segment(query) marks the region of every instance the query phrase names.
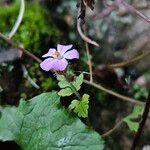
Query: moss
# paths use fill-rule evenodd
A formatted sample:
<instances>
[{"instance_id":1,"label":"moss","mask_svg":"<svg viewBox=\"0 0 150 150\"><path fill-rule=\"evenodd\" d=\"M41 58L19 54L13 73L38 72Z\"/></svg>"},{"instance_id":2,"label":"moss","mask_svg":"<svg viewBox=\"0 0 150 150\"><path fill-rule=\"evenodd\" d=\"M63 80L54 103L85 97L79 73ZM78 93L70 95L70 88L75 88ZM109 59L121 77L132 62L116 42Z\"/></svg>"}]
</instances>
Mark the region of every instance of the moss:
<instances>
[{"instance_id":1,"label":"moss","mask_svg":"<svg viewBox=\"0 0 150 150\"><path fill-rule=\"evenodd\" d=\"M19 10L19 4L17 3L14 4L10 6L5 5L7 6L1 6L0 9L0 19L1 17L0 26L0 31L5 33L6 34L11 30L12 26L15 22L17 14Z\"/></svg>"},{"instance_id":2,"label":"moss","mask_svg":"<svg viewBox=\"0 0 150 150\"><path fill-rule=\"evenodd\" d=\"M39 54L41 50L42 49L46 49L51 45L55 43L61 39L62 37L62 32L58 29L53 20L51 16L42 5L39 4L39 2L29 2L26 4L26 8L24 17L20 27L19 28L17 32L13 38L13 40L24 45L24 47L30 50L32 50L33 53ZM2 7L0 7L0 16L1 20L0 25L0 30L4 32L3 33L7 34L10 31L14 24L17 18L19 10L19 4L17 1L12 4L8 6Z\"/></svg>"}]
</instances>

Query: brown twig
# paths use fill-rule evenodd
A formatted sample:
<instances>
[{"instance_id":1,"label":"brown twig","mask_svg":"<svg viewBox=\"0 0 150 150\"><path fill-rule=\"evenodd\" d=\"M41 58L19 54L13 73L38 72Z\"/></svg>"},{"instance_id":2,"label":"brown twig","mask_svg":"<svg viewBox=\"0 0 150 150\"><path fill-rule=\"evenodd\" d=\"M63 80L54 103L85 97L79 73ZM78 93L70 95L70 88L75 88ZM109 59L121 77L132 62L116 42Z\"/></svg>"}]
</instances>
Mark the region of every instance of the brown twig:
<instances>
[{"instance_id":1,"label":"brown twig","mask_svg":"<svg viewBox=\"0 0 150 150\"><path fill-rule=\"evenodd\" d=\"M115 92L111 90L107 89L101 85L99 83L99 85L95 83L91 83L90 81L86 80L84 80L84 84L85 83L94 87L105 92L114 96L125 101L140 105L144 105L146 103L133 99L126 96L124 96Z\"/></svg>"},{"instance_id":2,"label":"brown twig","mask_svg":"<svg viewBox=\"0 0 150 150\"><path fill-rule=\"evenodd\" d=\"M110 6L112 7L109 7L105 9L99 14L94 17L94 20L96 20L104 18L108 16L114 11L118 8L114 6Z\"/></svg>"},{"instance_id":3,"label":"brown twig","mask_svg":"<svg viewBox=\"0 0 150 150\"><path fill-rule=\"evenodd\" d=\"M43 62L37 57L33 54L28 51L22 47L18 45L11 40L7 38L1 33L0 34L0 38L2 39L9 44L15 48L16 48L24 53L30 57L35 60L39 63Z\"/></svg>"},{"instance_id":4,"label":"brown twig","mask_svg":"<svg viewBox=\"0 0 150 150\"><path fill-rule=\"evenodd\" d=\"M89 43L97 47L99 47L99 44L96 42L92 40L84 34L81 27L83 23L82 22L81 18L77 18L77 30L82 39L88 43ZM78 12L78 16L80 12L80 11L79 9Z\"/></svg>"},{"instance_id":5,"label":"brown twig","mask_svg":"<svg viewBox=\"0 0 150 150\"><path fill-rule=\"evenodd\" d=\"M95 19L95 20L104 18L105 17L110 15L113 11L117 10L121 7L124 6L126 10L127 11L131 13L134 13L149 23L150 23L150 18L139 11L133 6L127 3L123 0L115 0L112 5L108 6L108 8L104 9L101 13L94 17Z\"/></svg>"},{"instance_id":6,"label":"brown twig","mask_svg":"<svg viewBox=\"0 0 150 150\"><path fill-rule=\"evenodd\" d=\"M150 51L148 51L144 53L131 59L127 61L122 62L114 64L106 65L109 67L114 68L118 68L131 65L132 64L137 63L141 60L150 55Z\"/></svg>"},{"instance_id":7,"label":"brown twig","mask_svg":"<svg viewBox=\"0 0 150 150\"><path fill-rule=\"evenodd\" d=\"M149 23L150 23L150 18L142 13L136 9L131 5L130 5L127 3L123 1L122 5L123 3L123 7L124 5L126 9L132 13L134 13L138 15L138 16L142 18Z\"/></svg>"},{"instance_id":8,"label":"brown twig","mask_svg":"<svg viewBox=\"0 0 150 150\"><path fill-rule=\"evenodd\" d=\"M105 133L101 135L103 139L104 137L105 139L105 137L110 135L111 134L117 129L120 127L123 122L123 119L118 122L117 123L115 126Z\"/></svg>"},{"instance_id":9,"label":"brown twig","mask_svg":"<svg viewBox=\"0 0 150 150\"><path fill-rule=\"evenodd\" d=\"M131 150L135 150L136 147L138 143L141 136L142 132L144 128L144 126L148 117L150 106L150 91L149 94L147 101L145 105L144 111L142 117L142 119L139 125L139 127L134 139L133 143L131 147Z\"/></svg>"}]
</instances>

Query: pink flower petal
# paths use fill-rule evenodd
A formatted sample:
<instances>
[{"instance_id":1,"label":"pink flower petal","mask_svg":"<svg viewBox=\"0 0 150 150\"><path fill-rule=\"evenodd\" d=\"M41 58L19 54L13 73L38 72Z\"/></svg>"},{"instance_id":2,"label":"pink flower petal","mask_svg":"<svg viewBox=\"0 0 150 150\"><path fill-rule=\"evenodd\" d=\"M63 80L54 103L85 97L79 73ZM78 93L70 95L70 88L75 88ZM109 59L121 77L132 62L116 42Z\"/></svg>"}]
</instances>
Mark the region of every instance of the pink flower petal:
<instances>
[{"instance_id":1,"label":"pink flower petal","mask_svg":"<svg viewBox=\"0 0 150 150\"><path fill-rule=\"evenodd\" d=\"M62 55L61 56L68 50L71 49L73 45L63 45L57 44L57 48L58 52Z\"/></svg>"},{"instance_id":2,"label":"pink flower petal","mask_svg":"<svg viewBox=\"0 0 150 150\"><path fill-rule=\"evenodd\" d=\"M76 59L74 58L79 59L79 54L77 50L73 49L74 50L71 50L67 52L63 55L64 58L69 59Z\"/></svg>"},{"instance_id":3,"label":"pink flower petal","mask_svg":"<svg viewBox=\"0 0 150 150\"><path fill-rule=\"evenodd\" d=\"M48 53L45 54L41 57L52 57L53 55L56 51L56 49L52 48L50 48L48 52Z\"/></svg>"},{"instance_id":4,"label":"pink flower petal","mask_svg":"<svg viewBox=\"0 0 150 150\"><path fill-rule=\"evenodd\" d=\"M40 62L40 66L43 70L48 71L52 69L53 65L53 63L54 59L52 58L49 58L45 59L41 64Z\"/></svg>"},{"instance_id":5,"label":"pink flower petal","mask_svg":"<svg viewBox=\"0 0 150 150\"><path fill-rule=\"evenodd\" d=\"M68 64L67 60L63 58L61 59L56 59L54 60L52 69L56 71L64 71L66 68Z\"/></svg>"}]
</instances>

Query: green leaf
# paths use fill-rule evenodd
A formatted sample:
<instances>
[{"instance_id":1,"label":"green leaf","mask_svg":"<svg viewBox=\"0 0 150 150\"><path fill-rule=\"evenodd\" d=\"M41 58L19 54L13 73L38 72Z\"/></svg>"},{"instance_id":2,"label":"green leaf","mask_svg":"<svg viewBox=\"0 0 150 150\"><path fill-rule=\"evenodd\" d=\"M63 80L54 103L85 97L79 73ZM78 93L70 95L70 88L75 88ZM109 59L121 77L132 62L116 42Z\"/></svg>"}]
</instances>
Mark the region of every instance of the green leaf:
<instances>
[{"instance_id":1,"label":"green leaf","mask_svg":"<svg viewBox=\"0 0 150 150\"><path fill-rule=\"evenodd\" d=\"M76 100L73 100L69 106L70 111L71 110L75 108L79 105L80 101Z\"/></svg>"},{"instance_id":2,"label":"green leaf","mask_svg":"<svg viewBox=\"0 0 150 150\"><path fill-rule=\"evenodd\" d=\"M1 108L0 131L0 141L15 141L24 150L61 150L59 149L68 150L102 150L104 146L103 141L98 133L92 130L87 128L79 119L70 114L61 107L59 100L59 96L54 92L50 93L45 93L35 97L28 101L21 101L18 107L9 107Z\"/></svg>"},{"instance_id":3,"label":"green leaf","mask_svg":"<svg viewBox=\"0 0 150 150\"><path fill-rule=\"evenodd\" d=\"M76 77L75 82L74 80L73 84L77 91L80 89L83 82L84 77L83 74L84 73L80 74L80 75Z\"/></svg>"},{"instance_id":4,"label":"green leaf","mask_svg":"<svg viewBox=\"0 0 150 150\"><path fill-rule=\"evenodd\" d=\"M65 80L63 81L58 82L58 86L61 88L71 87L70 86L70 84L66 81Z\"/></svg>"},{"instance_id":5,"label":"green leaf","mask_svg":"<svg viewBox=\"0 0 150 150\"><path fill-rule=\"evenodd\" d=\"M131 131L135 131L136 132L138 130L139 124L137 121L134 120L138 119L139 116L143 114L144 108L144 106L135 105L135 106L132 113L128 115L128 116L124 118L124 122L126 122L128 126Z\"/></svg>"},{"instance_id":6,"label":"green leaf","mask_svg":"<svg viewBox=\"0 0 150 150\"><path fill-rule=\"evenodd\" d=\"M66 80L64 76L65 75L57 75L57 79L58 81L62 81Z\"/></svg>"},{"instance_id":7,"label":"green leaf","mask_svg":"<svg viewBox=\"0 0 150 150\"><path fill-rule=\"evenodd\" d=\"M84 94L81 101L77 100L73 100L70 105L69 108L75 112L77 114L78 114L79 117L83 117L84 118L88 117L88 113L89 103L89 95L88 94Z\"/></svg>"},{"instance_id":8,"label":"green leaf","mask_svg":"<svg viewBox=\"0 0 150 150\"><path fill-rule=\"evenodd\" d=\"M58 95L63 97L72 95L73 94L73 90L72 92L71 88L67 88L60 90L58 93Z\"/></svg>"},{"instance_id":9,"label":"green leaf","mask_svg":"<svg viewBox=\"0 0 150 150\"><path fill-rule=\"evenodd\" d=\"M59 87L62 88L70 87L70 83L69 85L68 81L66 81L66 77L65 79L64 75L57 75L57 80L59 81L58 84Z\"/></svg>"},{"instance_id":10,"label":"green leaf","mask_svg":"<svg viewBox=\"0 0 150 150\"><path fill-rule=\"evenodd\" d=\"M139 123L137 122L135 122L128 120L126 122L130 130L133 131L137 132L139 125Z\"/></svg>"},{"instance_id":11,"label":"green leaf","mask_svg":"<svg viewBox=\"0 0 150 150\"><path fill-rule=\"evenodd\" d=\"M66 77L65 79L64 75L57 75L57 80L59 81L58 84L60 88L65 88L61 90L58 92L59 97L60 96L64 96L63 97L72 95L74 93L72 88L74 87L77 91L81 88L81 84L83 83L83 74L81 74L77 77L76 77L75 81L74 81L70 83L67 81L66 82Z\"/></svg>"}]
</instances>

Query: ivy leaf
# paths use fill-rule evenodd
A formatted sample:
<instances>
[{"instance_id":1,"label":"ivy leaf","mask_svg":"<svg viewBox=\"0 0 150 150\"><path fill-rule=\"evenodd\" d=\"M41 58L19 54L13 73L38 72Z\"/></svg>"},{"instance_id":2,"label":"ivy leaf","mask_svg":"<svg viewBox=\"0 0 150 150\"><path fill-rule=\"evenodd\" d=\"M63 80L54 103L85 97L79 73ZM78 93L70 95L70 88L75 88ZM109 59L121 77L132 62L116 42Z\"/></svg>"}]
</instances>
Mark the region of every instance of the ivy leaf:
<instances>
[{"instance_id":1,"label":"ivy leaf","mask_svg":"<svg viewBox=\"0 0 150 150\"><path fill-rule=\"evenodd\" d=\"M73 100L70 105L69 108L69 109L74 111L79 117L83 117L84 118L88 117L88 113L89 103L89 95L88 94L84 94L82 98L82 100Z\"/></svg>"},{"instance_id":2,"label":"ivy leaf","mask_svg":"<svg viewBox=\"0 0 150 150\"><path fill-rule=\"evenodd\" d=\"M76 77L75 82L74 80L73 84L77 91L80 89L83 82L84 77L83 73L81 74L80 75Z\"/></svg>"},{"instance_id":3,"label":"ivy leaf","mask_svg":"<svg viewBox=\"0 0 150 150\"><path fill-rule=\"evenodd\" d=\"M14 141L24 150L58 150L62 149L67 150L67 149L74 150L103 150L104 145L102 140L99 134L92 130L87 128L80 120L62 108L59 100L59 96L54 92L49 93L45 93L35 97L31 100L27 101L22 100L18 107L9 107L1 108L0 129L0 141Z\"/></svg>"},{"instance_id":4,"label":"ivy leaf","mask_svg":"<svg viewBox=\"0 0 150 150\"><path fill-rule=\"evenodd\" d=\"M130 130L133 131L137 132L139 125L140 124L136 121L134 120L138 119L139 116L143 114L144 108L143 106L135 105L135 106L132 113L128 115L128 116L124 118L124 122L126 122Z\"/></svg>"},{"instance_id":5,"label":"ivy leaf","mask_svg":"<svg viewBox=\"0 0 150 150\"><path fill-rule=\"evenodd\" d=\"M73 90L72 92L71 88L67 88L60 90L58 93L58 95L63 97L72 95L73 94Z\"/></svg>"}]
</instances>

